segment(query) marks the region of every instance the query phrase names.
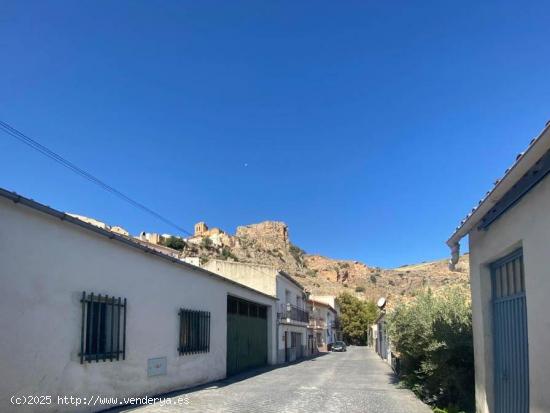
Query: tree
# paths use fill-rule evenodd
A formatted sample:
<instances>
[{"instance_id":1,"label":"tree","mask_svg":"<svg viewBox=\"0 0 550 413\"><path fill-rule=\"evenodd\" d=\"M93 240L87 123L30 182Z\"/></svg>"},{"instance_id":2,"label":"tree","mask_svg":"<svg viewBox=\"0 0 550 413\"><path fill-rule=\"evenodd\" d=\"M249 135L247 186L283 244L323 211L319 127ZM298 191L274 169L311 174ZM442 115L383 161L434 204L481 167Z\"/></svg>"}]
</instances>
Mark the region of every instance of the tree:
<instances>
[{"instance_id":1,"label":"tree","mask_svg":"<svg viewBox=\"0 0 550 413\"><path fill-rule=\"evenodd\" d=\"M178 237L171 236L162 242L163 245L170 248L181 251L185 248L186 245L184 240Z\"/></svg>"},{"instance_id":2,"label":"tree","mask_svg":"<svg viewBox=\"0 0 550 413\"><path fill-rule=\"evenodd\" d=\"M374 302L370 301L363 301L351 294L346 292L341 294L337 297L337 302L340 308L340 321L344 340L349 343L361 345L365 345L367 341L369 327L372 325L378 314L378 310Z\"/></svg>"}]
</instances>

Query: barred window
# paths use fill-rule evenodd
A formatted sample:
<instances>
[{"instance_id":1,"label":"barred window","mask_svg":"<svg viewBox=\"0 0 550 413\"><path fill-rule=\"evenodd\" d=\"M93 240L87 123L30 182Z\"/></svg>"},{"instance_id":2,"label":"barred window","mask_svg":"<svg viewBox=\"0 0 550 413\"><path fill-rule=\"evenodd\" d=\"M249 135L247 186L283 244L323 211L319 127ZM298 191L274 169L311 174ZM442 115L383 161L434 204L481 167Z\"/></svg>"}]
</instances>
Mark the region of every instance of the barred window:
<instances>
[{"instance_id":1,"label":"barred window","mask_svg":"<svg viewBox=\"0 0 550 413\"><path fill-rule=\"evenodd\" d=\"M267 318L267 307L263 305L251 302L241 299L235 297L229 296L227 303L227 310L228 314L237 314L251 317L255 317L265 319Z\"/></svg>"},{"instance_id":2,"label":"barred window","mask_svg":"<svg viewBox=\"0 0 550 413\"><path fill-rule=\"evenodd\" d=\"M81 365L86 361L90 362L109 361L125 359L126 329L126 311L127 305L126 298L117 297L99 294L95 296L92 292L88 296L84 290L81 297L82 311L80 360Z\"/></svg>"},{"instance_id":3,"label":"barred window","mask_svg":"<svg viewBox=\"0 0 550 413\"><path fill-rule=\"evenodd\" d=\"M209 351L210 343L210 312L185 309L180 309L179 313L180 321L180 334L178 351L180 355L210 352Z\"/></svg>"}]
</instances>

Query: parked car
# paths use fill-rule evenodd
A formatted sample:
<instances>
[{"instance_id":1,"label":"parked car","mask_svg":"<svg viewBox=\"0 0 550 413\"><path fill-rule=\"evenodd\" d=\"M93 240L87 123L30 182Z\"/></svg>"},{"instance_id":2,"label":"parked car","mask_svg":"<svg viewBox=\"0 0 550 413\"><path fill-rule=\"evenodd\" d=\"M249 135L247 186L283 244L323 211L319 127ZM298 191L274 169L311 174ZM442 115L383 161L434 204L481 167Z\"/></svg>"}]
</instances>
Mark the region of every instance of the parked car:
<instances>
[{"instance_id":1,"label":"parked car","mask_svg":"<svg viewBox=\"0 0 550 413\"><path fill-rule=\"evenodd\" d=\"M345 352L347 351L347 347L345 343L342 341L335 341L337 342L333 343L331 350L334 352Z\"/></svg>"}]
</instances>

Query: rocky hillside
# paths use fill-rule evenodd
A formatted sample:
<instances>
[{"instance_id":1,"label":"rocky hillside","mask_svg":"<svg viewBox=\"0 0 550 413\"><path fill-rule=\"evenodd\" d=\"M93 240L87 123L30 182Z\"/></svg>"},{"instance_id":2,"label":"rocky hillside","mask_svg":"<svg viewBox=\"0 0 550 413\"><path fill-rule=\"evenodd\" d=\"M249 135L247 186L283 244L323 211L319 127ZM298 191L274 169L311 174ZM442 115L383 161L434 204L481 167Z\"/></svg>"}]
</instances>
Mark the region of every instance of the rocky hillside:
<instances>
[{"instance_id":1,"label":"rocky hillside","mask_svg":"<svg viewBox=\"0 0 550 413\"><path fill-rule=\"evenodd\" d=\"M313 294L324 295L336 295L344 291L351 292L362 298L375 299L384 296L388 298L413 297L419 289L430 287L435 290L453 285L468 289L469 277L468 259L463 255L455 271L450 271L447 266L447 259L404 266L393 269L384 269L367 265L358 261L333 259L319 255L309 254L290 242L288 227L284 222L267 221L261 223L238 227L235 235L228 234L216 228L198 234L186 240L180 253L182 258L197 257L203 262L213 258L268 265L281 269L293 276Z\"/></svg>"}]
</instances>

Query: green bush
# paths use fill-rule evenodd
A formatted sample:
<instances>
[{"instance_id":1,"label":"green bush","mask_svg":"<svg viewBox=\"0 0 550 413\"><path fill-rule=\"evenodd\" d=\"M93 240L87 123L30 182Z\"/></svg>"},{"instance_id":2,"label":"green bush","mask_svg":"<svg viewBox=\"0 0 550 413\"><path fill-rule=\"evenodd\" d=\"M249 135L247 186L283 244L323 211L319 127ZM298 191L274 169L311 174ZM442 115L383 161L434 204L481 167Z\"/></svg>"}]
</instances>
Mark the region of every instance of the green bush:
<instances>
[{"instance_id":1,"label":"green bush","mask_svg":"<svg viewBox=\"0 0 550 413\"><path fill-rule=\"evenodd\" d=\"M167 247L177 250L181 251L185 248L186 244L184 240L180 238L172 236L170 236L170 237L164 240L161 244Z\"/></svg>"},{"instance_id":2,"label":"green bush","mask_svg":"<svg viewBox=\"0 0 550 413\"><path fill-rule=\"evenodd\" d=\"M453 406L451 406L447 408L441 408L435 407L433 410L434 413L466 413L462 410L459 410L459 409Z\"/></svg>"},{"instance_id":3,"label":"green bush","mask_svg":"<svg viewBox=\"0 0 550 413\"><path fill-rule=\"evenodd\" d=\"M365 287L359 286L358 285L355 289L355 292L365 292Z\"/></svg>"},{"instance_id":4,"label":"green bush","mask_svg":"<svg viewBox=\"0 0 550 413\"><path fill-rule=\"evenodd\" d=\"M437 295L428 290L419 294L413 302L399 305L388 314L388 334L393 345L401 360L401 378L403 383L410 388L424 401L438 408L445 408L449 412L457 412L461 410L470 412L474 410L474 370L471 307L466 293L456 289L451 289Z\"/></svg>"}]
</instances>

